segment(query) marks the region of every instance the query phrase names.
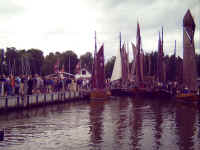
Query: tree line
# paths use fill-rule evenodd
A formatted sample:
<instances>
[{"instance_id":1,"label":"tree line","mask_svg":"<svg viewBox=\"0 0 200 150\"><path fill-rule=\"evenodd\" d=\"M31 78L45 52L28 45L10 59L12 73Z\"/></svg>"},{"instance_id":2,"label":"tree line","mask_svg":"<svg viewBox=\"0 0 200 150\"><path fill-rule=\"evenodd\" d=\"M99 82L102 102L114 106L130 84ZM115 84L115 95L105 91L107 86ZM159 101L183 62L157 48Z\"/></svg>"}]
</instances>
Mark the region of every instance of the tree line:
<instances>
[{"instance_id":1,"label":"tree line","mask_svg":"<svg viewBox=\"0 0 200 150\"><path fill-rule=\"evenodd\" d=\"M65 51L61 53L60 52L50 53L46 56L44 56L43 51L38 49L33 48L28 50L18 50L14 47L6 48L6 52L1 49L0 58L0 74L12 74L16 75L27 74L33 74L46 75L54 73L54 66L59 60L59 66L60 70L63 66L64 71L69 73L76 74L76 66L79 62L82 67L86 68L89 72L92 72L93 56L92 52L87 52L78 58L77 54L70 50ZM173 55L169 56L167 55L163 58L165 63L166 79L168 81L182 81L182 64L183 62L181 57ZM157 64L158 66L157 58L158 52L153 52L149 53L145 53L144 58L144 76L155 76L157 72ZM107 60L105 64L105 73L107 79L111 77L114 64L115 60L115 56L113 56ZM200 55L196 55L196 61L198 66L200 65ZM132 68L132 62L129 62L129 70L133 69ZM200 69L197 67L198 76L200 76Z\"/></svg>"}]
</instances>

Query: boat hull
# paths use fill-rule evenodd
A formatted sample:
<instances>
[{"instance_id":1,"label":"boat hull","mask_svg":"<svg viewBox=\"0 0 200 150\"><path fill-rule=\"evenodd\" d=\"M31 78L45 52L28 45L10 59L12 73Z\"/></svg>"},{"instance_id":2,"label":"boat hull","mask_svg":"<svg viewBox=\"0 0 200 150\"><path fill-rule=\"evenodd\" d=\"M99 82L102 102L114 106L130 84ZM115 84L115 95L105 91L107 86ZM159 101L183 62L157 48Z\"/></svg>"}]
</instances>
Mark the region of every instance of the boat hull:
<instances>
[{"instance_id":1,"label":"boat hull","mask_svg":"<svg viewBox=\"0 0 200 150\"><path fill-rule=\"evenodd\" d=\"M182 94L177 94L176 97L177 100L181 100L194 101L200 101L200 96L197 95L193 93L180 93Z\"/></svg>"},{"instance_id":2,"label":"boat hull","mask_svg":"<svg viewBox=\"0 0 200 150\"><path fill-rule=\"evenodd\" d=\"M94 89L96 90L92 90L90 94L90 99L95 100L105 100L106 99L111 95L109 90L108 90Z\"/></svg>"},{"instance_id":3,"label":"boat hull","mask_svg":"<svg viewBox=\"0 0 200 150\"><path fill-rule=\"evenodd\" d=\"M134 93L138 96L146 98L157 99L161 98L162 99L170 99L172 96L170 92L166 91L161 89L157 90L142 88L135 88L134 90L133 88L133 93Z\"/></svg>"},{"instance_id":4,"label":"boat hull","mask_svg":"<svg viewBox=\"0 0 200 150\"><path fill-rule=\"evenodd\" d=\"M190 106L195 107L200 109L200 96L193 93L180 93L182 94L177 94L175 98L176 102L179 103L187 105L185 106Z\"/></svg>"},{"instance_id":5,"label":"boat hull","mask_svg":"<svg viewBox=\"0 0 200 150\"><path fill-rule=\"evenodd\" d=\"M122 88L114 88L116 89L111 89L110 91L112 96L132 96L133 94L132 89Z\"/></svg>"}]
</instances>

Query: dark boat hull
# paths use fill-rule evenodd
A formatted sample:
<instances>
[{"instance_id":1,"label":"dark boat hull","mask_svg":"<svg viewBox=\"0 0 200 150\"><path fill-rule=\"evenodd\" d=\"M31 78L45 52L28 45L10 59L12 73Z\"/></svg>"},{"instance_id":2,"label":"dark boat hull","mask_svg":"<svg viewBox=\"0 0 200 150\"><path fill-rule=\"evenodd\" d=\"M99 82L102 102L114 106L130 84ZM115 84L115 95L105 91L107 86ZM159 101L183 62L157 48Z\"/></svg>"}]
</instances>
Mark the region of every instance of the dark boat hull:
<instances>
[{"instance_id":1,"label":"dark boat hull","mask_svg":"<svg viewBox=\"0 0 200 150\"><path fill-rule=\"evenodd\" d=\"M123 88L114 88L116 89L111 89L110 91L112 96L130 96L134 95L133 91L131 89Z\"/></svg>"},{"instance_id":2,"label":"dark boat hull","mask_svg":"<svg viewBox=\"0 0 200 150\"><path fill-rule=\"evenodd\" d=\"M160 89L158 90L148 89L142 88L138 88L133 91L137 94L135 95L146 98L157 99L168 99L172 98L172 96L170 92L165 90Z\"/></svg>"},{"instance_id":3,"label":"dark boat hull","mask_svg":"<svg viewBox=\"0 0 200 150\"><path fill-rule=\"evenodd\" d=\"M109 91L105 89L94 89L96 90L92 90L90 94L90 99L93 100L103 100L107 99L110 95L110 91Z\"/></svg>"}]
</instances>

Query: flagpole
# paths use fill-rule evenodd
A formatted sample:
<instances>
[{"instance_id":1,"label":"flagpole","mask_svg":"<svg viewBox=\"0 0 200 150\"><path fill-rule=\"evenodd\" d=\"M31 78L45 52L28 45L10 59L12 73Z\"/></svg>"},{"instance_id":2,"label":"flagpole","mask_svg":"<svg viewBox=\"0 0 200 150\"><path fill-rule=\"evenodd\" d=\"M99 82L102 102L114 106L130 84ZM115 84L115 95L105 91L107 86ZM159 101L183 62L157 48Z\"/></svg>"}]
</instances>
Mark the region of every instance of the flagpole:
<instances>
[{"instance_id":1,"label":"flagpole","mask_svg":"<svg viewBox=\"0 0 200 150\"><path fill-rule=\"evenodd\" d=\"M120 37L120 52L121 50L121 31L119 37L120 35L119 39Z\"/></svg>"},{"instance_id":2,"label":"flagpole","mask_svg":"<svg viewBox=\"0 0 200 150\"><path fill-rule=\"evenodd\" d=\"M69 74L70 72L70 55L69 57Z\"/></svg>"}]
</instances>

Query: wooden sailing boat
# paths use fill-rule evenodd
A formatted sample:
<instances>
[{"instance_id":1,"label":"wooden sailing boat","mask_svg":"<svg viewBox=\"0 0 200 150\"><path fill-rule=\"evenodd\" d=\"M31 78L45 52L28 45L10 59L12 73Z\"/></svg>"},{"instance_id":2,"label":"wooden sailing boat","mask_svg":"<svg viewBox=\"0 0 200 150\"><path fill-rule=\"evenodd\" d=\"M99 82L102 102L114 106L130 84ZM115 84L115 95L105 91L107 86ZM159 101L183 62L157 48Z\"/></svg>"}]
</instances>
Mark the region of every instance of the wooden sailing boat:
<instances>
[{"instance_id":1,"label":"wooden sailing boat","mask_svg":"<svg viewBox=\"0 0 200 150\"><path fill-rule=\"evenodd\" d=\"M138 22L137 24L137 28L136 43L136 47L132 42L132 44L134 59L133 65L132 69L134 69L130 72L132 72L132 75L133 77L135 73L134 81L135 79L134 85L136 86L132 88L132 93L138 95L143 96L148 95L148 91L147 90L144 86L144 82L142 81L144 81L143 66L143 59L144 55L142 50L141 47L141 42L140 27Z\"/></svg>"},{"instance_id":2,"label":"wooden sailing boat","mask_svg":"<svg viewBox=\"0 0 200 150\"><path fill-rule=\"evenodd\" d=\"M101 46L98 52L96 50L96 32L95 34L95 48L94 61L93 65L92 82L92 90L90 94L90 98L93 99L105 99L110 95L108 90L106 89L105 80L104 62L104 45Z\"/></svg>"},{"instance_id":3,"label":"wooden sailing boat","mask_svg":"<svg viewBox=\"0 0 200 150\"><path fill-rule=\"evenodd\" d=\"M129 75L128 66L129 64L128 59L128 55L126 51L125 44L125 42L121 48L121 32L120 34L120 47L117 53L116 57L112 74L111 79L112 86L111 91L111 95L116 96L126 95L129 94L127 89L128 83L128 73Z\"/></svg>"},{"instance_id":4,"label":"wooden sailing boat","mask_svg":"<svg viewBox=\"0 0 200 150\"><path fill-rule=\"evenodd\" d=\"M120 42L119 51L118 49L114 65L112 74L111 79L110 81L112 85L111 88L111 95L113 96L117 96L121 95L122 89L121 91L122 77L122 64L121 49L121 32L120 35Z\"/></svg>"},{"instance_id":5,"label":"wooden sailing boat","mask_svg":"<svg viewBox=\"0 0 200 150\"><path fill-rule=\"evenodd\" d=\"M191 14L189 8L183 20L183 81L184 87L183 92L180 93L176 95L176 97L177 99L190 101L195 101L199 100L199 95L198 97L196 93L197 89L197 71L195 57L194 37L195 27L195 23Z\"/></svg>"},{"instance_id":6,"label":"wooden sailing boat","mask_svg":"<svg viewBox=\"0 0 200 150\"><path fill-rule=\"evenodd\" d=\"M152 92L154 97L158 98L167 99L171 98L171 94L170 91L168 91L164 85L165 83L166 85L166 78L165 71L166 73L164 60L163 43L163 27L162 29L162 37L160 37L160 31L159 34L158 47L158 51L157 62L158 60L157 67L157 83L158 83L156 87L155 88Z\"/></svg>"}]
</instances>

